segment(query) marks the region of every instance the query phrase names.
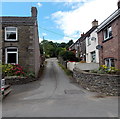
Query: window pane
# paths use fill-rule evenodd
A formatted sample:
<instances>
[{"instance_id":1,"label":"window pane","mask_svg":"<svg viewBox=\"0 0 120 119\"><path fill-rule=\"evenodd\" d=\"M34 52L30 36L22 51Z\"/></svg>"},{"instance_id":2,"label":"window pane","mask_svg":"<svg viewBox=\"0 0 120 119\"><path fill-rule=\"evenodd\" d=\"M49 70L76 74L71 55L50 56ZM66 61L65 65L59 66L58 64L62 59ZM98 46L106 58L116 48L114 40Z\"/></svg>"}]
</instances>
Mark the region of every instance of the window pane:
<instances>
[{"instance_id":1,"label":"window pane","mask_svg":"<svg viewBox=\"0 0 120 119\"><path fill-rule=\"evenodd\" d=\"M8 56L7 63L17 63L16 60L16 53L8 53Z\"/></svg>"},{"instance_id":2,"label":"window pane","mask_svg":"<svg viewBox=\"0 0 120 119\"><path fill-rule=\"evenodd\" d=\"M110 26L109 31L109 37L113 36L112 35L112 28Z\"/></svg>"},{"instance_id":3,"label":"window pane","mask_svg":"<svg viewBox=\"0 0 120 119\"><path fill-rule=\"evenodd\" d=\"M96 55L95 51L93 52L91 52L91 62L96 62Z\"/></svg>"},{"instance_id":4,"label":"window pane","mask_svg":"<svg viewBox=\"0 0 120 119\"><path fill-rule=\"evenodd\" d=\"M6 31L16 31L16 28L8 27L7 26Z\"/></svg>"},{"instance_id":5,"label":"window pane","mask_svg":"<svg viewBox=\"0 0 120 119\"><path fill-rule=\"evenodd\" d=\"M111 59L111 67L115 67L114 59Z\"/></svg>"},{"instance_id":6,"label":"window pane","mask_svg":"<svg viewBox=\"0 0 120 119\"><path fill-rule=\"evenodd\" d=\"M16 39L16 33L14 32L7 32L7 39Z\"/></svg>"},{"instance_id":7,"label":"window pane","mask_svg":"<svg viewBox=\"0 0 120 119\"><path fill-rule=\"evenodd\" d=\"M12 49L7 49L8 52L13 52L11 51L16 52L17 52L17 49L15 48L16 49L12 48L14 49L10 48Z\"/></svg>"},{"instance_id":8,"label":"window pane","mask_svg":"<svg viewBox=\"0 0 120 119\"><path fill-rule=\"evenodd\" d=\"M104 38L106 39L108 36L108 31L106 29L104 32Z\"/></svg>"}]
</instances>

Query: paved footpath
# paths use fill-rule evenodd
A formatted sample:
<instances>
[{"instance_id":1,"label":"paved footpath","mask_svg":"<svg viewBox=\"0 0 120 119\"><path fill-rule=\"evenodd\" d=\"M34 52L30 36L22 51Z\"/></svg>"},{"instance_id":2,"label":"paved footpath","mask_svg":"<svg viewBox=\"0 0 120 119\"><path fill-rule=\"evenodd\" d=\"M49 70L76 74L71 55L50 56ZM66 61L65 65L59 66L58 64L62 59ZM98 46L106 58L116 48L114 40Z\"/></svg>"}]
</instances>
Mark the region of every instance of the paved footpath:
<instances>
[{"instance_id":1,"label":"paved footpath","mask_svg":"<svg viewBox=\"0 0 120 119\"><path fill-rule=\"evenodd\" d=\"M3 103L3 117L118 117L118 98L116 97L96 98L94 97L95 93L89 92L79 87L75 84L70 82L70 81L62 69L58 66L57 62L58 61L54 58L47 60L47 65L43 76L42 77L42 81L39 80L28 84L12 86L13 90L4 100Z\"/></svg>"}]
</instances>

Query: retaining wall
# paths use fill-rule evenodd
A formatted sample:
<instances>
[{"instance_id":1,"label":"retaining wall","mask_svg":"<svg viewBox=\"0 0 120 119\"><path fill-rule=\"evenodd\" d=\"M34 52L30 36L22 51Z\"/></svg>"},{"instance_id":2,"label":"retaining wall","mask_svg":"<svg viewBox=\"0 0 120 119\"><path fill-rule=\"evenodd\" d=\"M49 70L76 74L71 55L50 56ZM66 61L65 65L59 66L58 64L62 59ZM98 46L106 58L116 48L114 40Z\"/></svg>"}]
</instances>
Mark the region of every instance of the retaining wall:
<instances>
[{"instance_id":1,"label":"retaining wall","mask_svg":"<svg viewBox=\"0 0 120 119\"><path fill-rule=\"evenodd\" d=\"M118 92L118 88L120 88L120 75L116 75L100 74L92 73L84 72L76 68L73 71L73 76L76 81L84 88L91 91L97 92L103 95L107 95L111 96L115 95L113 96L117 96L119 95Z\"/></svg>"}]
</instances>

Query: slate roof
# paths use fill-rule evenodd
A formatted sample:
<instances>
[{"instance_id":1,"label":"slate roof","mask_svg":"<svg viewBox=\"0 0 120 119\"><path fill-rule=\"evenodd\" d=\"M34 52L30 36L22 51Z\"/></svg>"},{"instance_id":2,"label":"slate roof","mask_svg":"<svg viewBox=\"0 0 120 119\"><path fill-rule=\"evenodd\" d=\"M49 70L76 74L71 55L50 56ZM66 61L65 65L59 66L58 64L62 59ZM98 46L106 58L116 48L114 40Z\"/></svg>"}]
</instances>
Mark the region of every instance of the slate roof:
<instances>
[{"instance_id":1,"label":"slate roof","mask_svg":"<svg viewBox=\"0 0 120 119\"><path fill-rule=\"evenodd\" d=\"M32 17L0 17L0 23L5 24L11 24L15 25L13 24L22 25L34 25L34 24L36 20L36 18Z\"/></svg>"},{"instance_id":2,"label":"slate roof","mask_svg":"<svg viewBox=\"0 0 120 119\"><path fill-rule=\"evenodd\" d=\"M118 9L113 13L106 19L98 26L98 31L96 32L99 32L103 29L109 24L119 17L120 17L120 9Z\"/></svg>"},{"instance_id":3,"label":"slate roof","mask_svg":"<svg viewBox=\"0 0 120 119\"><path fill-rule=\"evenodd\" d=\"M93 26L90 30L86 32L83 36L78 39L80 41L82 41L86 39L86 37L90 37L88 36L99 26ZM77 41L76 40L76 42L77 42Z\"/></svg>"}]
</instances>

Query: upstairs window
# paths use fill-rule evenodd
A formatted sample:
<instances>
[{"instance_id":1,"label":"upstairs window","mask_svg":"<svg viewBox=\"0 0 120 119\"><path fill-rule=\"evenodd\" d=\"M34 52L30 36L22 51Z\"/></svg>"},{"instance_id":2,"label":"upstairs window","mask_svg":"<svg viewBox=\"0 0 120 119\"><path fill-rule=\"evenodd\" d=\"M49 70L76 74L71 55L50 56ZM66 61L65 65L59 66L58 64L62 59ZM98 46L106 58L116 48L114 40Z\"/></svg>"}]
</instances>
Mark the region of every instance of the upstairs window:
<instances>
[{"instance_id":1,"label":"upstairs window","mask_svg":"<svg viewBox=\"0 0 120 119\"><path fill-rule=\"evenodd\" d=\"M5 56L6 64L18 64L18 48L16 47L7 47L5 50L6 58Z\"/></svg>"},{"instance_id":2,"label":"upstairs window","mask_svg":"<svg viewBox=\"0 0 120 119\"><path fill-rule=\"evenodd\" d=\"M112 29L113 28L109 27L104 31L104 40L106 40L112 37Z\"/></svg>"},{"instance_id":3,"label":"upstairs window","mask_svg":"<svg viewBox=\"0 0 120 119\"><path fill-rule=\"evenodd\" d=\"M91 39L92 38L88 37L88 46L91 45Z\"/></svg>"},{"instance_id":4,"label":"upstairs window","mask_svg":"<svg viewBox=\"0 0 120 119\"><path fill-rule=\"evenodd\" d=\"M6 27L5 30L5 41L17 41L17 28L15 27Z\"/></svg>"}]
</instances>

